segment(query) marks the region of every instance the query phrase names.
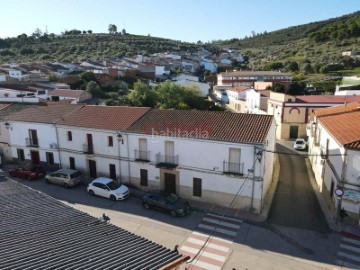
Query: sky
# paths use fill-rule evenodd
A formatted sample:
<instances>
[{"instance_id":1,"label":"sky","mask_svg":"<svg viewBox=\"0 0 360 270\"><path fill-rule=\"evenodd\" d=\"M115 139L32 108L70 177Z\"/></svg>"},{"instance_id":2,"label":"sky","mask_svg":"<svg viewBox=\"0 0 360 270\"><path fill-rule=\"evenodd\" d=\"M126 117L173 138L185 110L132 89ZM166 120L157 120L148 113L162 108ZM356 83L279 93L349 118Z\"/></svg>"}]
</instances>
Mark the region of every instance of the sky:
<instances>
[{"instance_id":1,"label":"sky","mask_svg":"<svg viewBox=\"0 0 360 270\"><path fill-rule=\"evenodd\" d=\"M15 37L23 33L30 35L38 28L44 32L59 34L64 31L73 29L84 30L91 30L95 33L107 33L109 24L115 24L120 32L124 27L127 33L139 35L146 35L190 42L220 40L235 38L241 38L251 35L252 31L256 33L268 32L306 23L337 17L355 12L360 10L360 0L304 0L300 1L290 0L141 0L20 0L13 1L0 0L1 5L0 22L0 38Z\"/></svg>"}]
</instances>

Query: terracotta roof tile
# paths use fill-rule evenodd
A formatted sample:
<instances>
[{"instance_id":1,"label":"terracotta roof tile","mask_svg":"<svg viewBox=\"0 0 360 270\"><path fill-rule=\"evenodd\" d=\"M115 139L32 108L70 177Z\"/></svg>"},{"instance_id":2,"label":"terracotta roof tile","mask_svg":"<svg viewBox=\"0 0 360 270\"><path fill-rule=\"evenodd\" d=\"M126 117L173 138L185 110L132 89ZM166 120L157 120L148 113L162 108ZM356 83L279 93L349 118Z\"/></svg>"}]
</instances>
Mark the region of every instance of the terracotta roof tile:
<instances>
[{"instance_id":1,"label":"terracotta roof tile","mask_svg":"<svg viewBox=\"0 0 360 270\"><path fill-rule=\"evenodd\" d=\"M82 106L78 105L63 103L47 103L47 106L33 106L29 108L10 115L8 120L15 121L29 122L48 123L55 123L70 113L75 111Z\"/></svg>"},{"instance_id":2,"label":"terracotta roof tile","mask_svg":"<svg viewBox=\"0 0 360 270\"><path fill-rule=\"evenodd\" d=\"M360 96L332 96L334 95L328 96L318 96L314 95L316 96L296 96L296 98L295 102L304 103L325 103L342 104L356 102L360 102Z\"/></svg>"},{"instance_id":3,"label":"terracotta roof tile","mask_svg":"<svg viewBox=\"0 0 360 270\"><path fill-rule=\"evenodd\" d=\"M127 131L138 132L148 134L163 135L173 137L188 137L221 141L259 143L263 143L269 131L270 127L273 122L273 117L269 115L243 114L224 112L201 111L179 110L166 110L152 109L130 127Z\"/></svg>"},{"instance_id":4,"label":"terracotta roof tile","mask_svg":"<svg viewBox=\"0 0 360 270\"><path fill-rule=\"evenodd\" d=\"M348 148L360 150L360 110L357 110L338 114L319 116L318 120L328 131L338 142Z\"/></svg>"},{"instance_id":5,"label":"terracotta roof tile","mask_svg":"<svg viewBox=\"0 0 360 270\"><path fill-rule=\"evenodd\" d=\"M82 107L65 118L65 119L58 122L59 125L65 125L81 127L88 128L100 129L113 130L125 130L139 118L151 108L143 107L112 106L114 107L104 106L89 105Z\"/></svg>"},{"instance_id":6,"label":"terracotta roof tile","mask_svg":"<svg viewBox=\"0 0 360 270\"><path fill-rule=\"evenodd\" d=\"M318 117L328 115L340 114L346 112L357 110L360 108L360 102L355 102L353 103L349 103L345 105L340 105L331 107L323 108L315 110L315 115Z\"/></svg>"}]
</instances>

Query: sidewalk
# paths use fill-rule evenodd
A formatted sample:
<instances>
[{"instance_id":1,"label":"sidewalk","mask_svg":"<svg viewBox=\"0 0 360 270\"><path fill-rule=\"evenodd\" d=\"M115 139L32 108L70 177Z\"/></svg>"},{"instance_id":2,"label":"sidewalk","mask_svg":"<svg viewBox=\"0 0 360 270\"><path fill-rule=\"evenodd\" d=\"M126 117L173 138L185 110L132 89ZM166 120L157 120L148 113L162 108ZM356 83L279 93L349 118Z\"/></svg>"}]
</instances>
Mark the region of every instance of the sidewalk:
<instances>
[{"instance_id":1,"label":"sidewalk","mask_svg":"<svg viewBox=\"0 0 360 270\"><path fill-rule=\"evenodd\" d=\"M332 231L344 234L349 234L354 236L360 239L360 227L349 223L345 220L341 222L342 221L336 221L334 215L330 210L327 205L323 197L320 192L315 179L311 166L309 159L307 157L306 161L306 165L309 175L310 182L313 188L320 206L329 226Z\"/></svg>"}]
</instances>

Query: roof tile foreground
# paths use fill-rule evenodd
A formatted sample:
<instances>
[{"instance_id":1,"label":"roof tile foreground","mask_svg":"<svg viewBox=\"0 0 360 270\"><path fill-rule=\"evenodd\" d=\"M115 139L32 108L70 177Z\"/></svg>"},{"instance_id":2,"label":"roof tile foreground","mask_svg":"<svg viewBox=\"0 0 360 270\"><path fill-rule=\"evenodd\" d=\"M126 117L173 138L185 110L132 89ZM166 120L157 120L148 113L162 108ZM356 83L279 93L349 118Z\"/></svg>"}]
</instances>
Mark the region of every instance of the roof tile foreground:
<instances>
[{"instance_id":1,"label":"roof tile foreground","mask_svg":"<svg viewBox=\"0 0 360 270\"><path fill-rule=\"evenodd\" d=\"M262 143L264 142L273 122L273 116L269 115L246 114L225 112L207 111L179 110L168 110L152 109L130 127L128 131L141 133L156 136L182 137L191 138L235 142L256 143Z\"/></svg>"},{"instance_id":2,"label":"roof tile foreground","mask_svg":"<svg viewBox=\"0 0 360 270\"><path fill-rule=\"evenodd\" d=\"M117 130L121 131L126 129L151 108L145 107L139 107L117 106L105 106L87 105L78 110L67 117L65 119L58 122L59 125L64 125L80 127L89 128L111 130Z\"/></svg>"},{"instance_id":3,"label":"roof tile foreground","mask_svg":"<svg viewBox=\"0 0 360 270\"><path fill-rule=\"evenodd\" d=\"M345 106L338 106L314 111L320 122L338 142L348 149L360 150L360 112L359 103L352 104L348 104L345 108Z\"/></svg>"},{"instance_id":4,"label":"roof tile foreground","mask_svg":"<svg viewBox=\"0 0 360 270\"><path fill-rule=\"evenodd\" d=\"M125 269L133 270L140 269L158 269L183 257L176 252L110 224L103 223L96 219L80 211L74 209L40 192L35 191L13 181L3 178L0 182L0 234L0 269L4 270L29 269Z\"/></svg>"}]
</instances>

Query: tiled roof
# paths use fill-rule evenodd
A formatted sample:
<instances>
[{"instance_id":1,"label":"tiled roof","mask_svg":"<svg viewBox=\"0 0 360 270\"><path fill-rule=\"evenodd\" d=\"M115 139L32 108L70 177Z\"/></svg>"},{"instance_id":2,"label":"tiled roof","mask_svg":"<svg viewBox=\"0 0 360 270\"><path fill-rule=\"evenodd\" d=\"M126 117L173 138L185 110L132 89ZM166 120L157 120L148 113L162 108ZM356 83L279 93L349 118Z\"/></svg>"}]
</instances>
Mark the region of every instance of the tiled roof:
<instances>
[{"instance_id":1,"label":"tiled roof","mask_svg":"<svg viewBox=\"0 0 360 270\"><path fill-rule=\"evenodd\" d=\"M351 111L342 113L327 115L319 116L317 121L319 121L336 140L345 147L349 149L353 149L360 150L360 110Z\"/></svg>"},{"instance_id":2,"label":"tiled roof","mask_svg":"<svg viewBox=\"0 0 360 270\"><path fill-rule=\"evenodd\" d=\"M64 103L47 103L47 106L33 106L29 108L13 114L9 116L8 120L15 121L27 122L50 123L52 124L55 123L70 113L75 111L82 107L79 105Z\"/></svg>"},{"instance_id":3,"label":"tiled roof","mask_svg":"<svg viewBox=\"0 0 360 270\"><path fill-rule=\"evenodd\" d=\"M342 113L359 110L360 106L360 102L356 102L352 103L349 103L347 104L324 108L319 109L315 110L315 115L318 117L328 115L340 114Z\"/></svg>"},{"instance_id":4,"label":"tiled roof","mask_svg":"<svg viewBox=\"0 0 360 270\"><path fill-rule=\"evenodd\" d=\"M319 96L316 95L312 96L296 96L296 98L295 102L306 103L328 103L339 104L343 103L360 102L360 96L335 96L331 95L327 96Z\"/></svg>"},{"instance_id":5,"label":"tiled roof","mask_svg":"<svg viewBox=\"0 0 360 270\"><path fill-rule=\"evenodd\" d=\"M228 90L231 90L229 91L239 92L244 91L252 88L248 87L249 86L236 86L238 87L234 87Z\"/></svg>"},{"instance_id":6,"label":"tiled roof","mask_svg":"<svg viewBox=\"0 0 360 270\"><path fill-rule=\"evenodd\" d=\"M147 134L153 134L164 135L172 137L188 137L221 141L259 143L263 143L269 131L270 127L273 122L273 117L269 115L243 114L226 112L204 111L176 110L166 110L152 109L130 127L128 131Z\"/></svg>"},{"instance_id":7,"label":"tiled roof","mask_svg":"<svg viewBox=\"0 0 360 270\"><path fill-rule=\"evenodd\" d=\"M0 119L3 120L8 120L8 116L16 112L29 108L34 105L19 103L12 103L10 104L1 104L0 107Z\"/></svg>"},{"instance_id":8,"label":"tiled roof","mask_svg":"<svg viewBox=\"0 0 360 270\"><path fill-rule=\"evenodd\" d=\"M56 89L50 92L49 93L50 96L57 96L73 98L77 98L81 96L84 92L84 90L66 90Z\"/></svg>"},{"instance_id":9,"label":"tiled roof","mask_svg":"<svg viewBox=\"0 0 360 270\"><path fill-rule=\"evenodd\" d=\"M149 108L143 107L112 106L104 106L88 105L81 108L62 120L57 123L60 125L64 125L81 127L88 128L111 130L117 130L121 131L126 129L145 113L149 110Z\"/></svg>"},{"instance_id":10,"label":"tiled roof","mask_svg":"<svg viewBox=\"0 0 360 270\"><path fill-rule=\"evenodd\" d=\"M11 180L3 179L0 183L0 240L0 270L31 269L129 269L133 270L142 269L159 269L183 257L174 250L169 249L113 225L101 221L82 212L72 208L38 191L33 190Z\"/></svg>"}]
</instances>

